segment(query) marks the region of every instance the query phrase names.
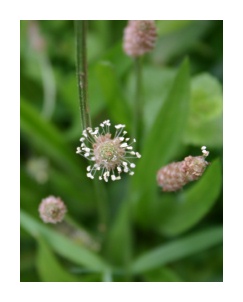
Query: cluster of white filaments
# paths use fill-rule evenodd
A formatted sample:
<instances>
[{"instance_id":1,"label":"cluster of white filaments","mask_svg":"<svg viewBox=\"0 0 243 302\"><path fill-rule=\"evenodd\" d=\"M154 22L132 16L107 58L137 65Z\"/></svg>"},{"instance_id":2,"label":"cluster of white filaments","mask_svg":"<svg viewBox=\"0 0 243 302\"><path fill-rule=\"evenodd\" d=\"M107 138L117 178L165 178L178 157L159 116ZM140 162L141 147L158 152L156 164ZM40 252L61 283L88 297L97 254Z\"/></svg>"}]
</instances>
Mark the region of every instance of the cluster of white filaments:
<instances>
[{"instance_id":1,"label":"cluster of white filaments","mask_svg":"<svg viewBox=\"0 0 243 302\"><path fill-rule=\"evenodd\" d=\"M206 146L202 146L201 149L204 157L207 157L209 155L209 151L206 150L207 147Z\"/></svg>"},{"instance_id":2,"label":"cluster of white filaments","mask_svg":"<svg viewBox=\"0 0 243 302\"><path fill-rule=\"evenodd\" d=\"M133 175L134 173L135 164L131 162L131 159L142 157L139 153L134 151L132 145L137 141L126 137L127 131L124 131L125 125L119 124L115 125L116 131L114 137L111 137L110 128L111 124L109 120L106 120L99 125L101 126L94 129L89 127L83 131L83 135L80 140L81 142L81 146L77 148L76 154L77 153L94 162L94 164L87 167L87 177L93 179L98 170L99 180L104 179L107 183L110 177L113 181L121 179L121 173L124 172Z\"/></svg>"}]
</instances>

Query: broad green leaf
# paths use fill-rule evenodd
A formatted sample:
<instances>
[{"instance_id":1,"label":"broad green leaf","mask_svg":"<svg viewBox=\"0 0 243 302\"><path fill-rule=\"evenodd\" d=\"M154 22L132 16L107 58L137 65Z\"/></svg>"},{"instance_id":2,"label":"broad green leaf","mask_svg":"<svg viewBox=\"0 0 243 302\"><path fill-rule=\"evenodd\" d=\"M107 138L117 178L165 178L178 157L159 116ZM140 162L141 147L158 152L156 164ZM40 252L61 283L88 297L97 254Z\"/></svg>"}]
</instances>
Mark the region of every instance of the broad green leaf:
<instances>
[{"instance_id":1,"label":"broad green leaf","mask_svg":"<svg viewBox=\"0 0 243 302\"><path fill-rule=\"evenodd\" d=\"M66 271L61 265L53 253L50 249L47 243L41 237L37 237L38 244L37 261L37 269L40 277L42 281L47 282L77 282L80 280Z\"/></svg>"},{"instance_id":2,"label":"broad green leaf","mask_svg":"<svg viewBox=\"0 0 243 302\"><path fill-rule=\"evenodd\" d=\"M222 115L210 121L206 121L199 124L195 121L196 122L191 122L191 125L187 127L187 129L183 138L184 143L193 145L198 146L206 145L210 149L214 147L217 148L221 148L223 143L223 117Z\"/></svg>"},{"instance_id":3,"label":"broad green leaf","mask_svg":"<svg viewBox=\"0 0 243 302\"><path fill-rule=\"evenodd\" d=\"M107 105L108 110L110 119L115 123L121 124L125 124L129 132L131 125L131 114L130 109L125 98L114 67L110 62L101 62L96 65L97 76L97 80L99 81L102 92Z\"/></svg>"},{"instance_id":4,"label":"broad green leaf","mask_svg":"<svg viewBox=\"0 0 243 302\"><path fill-rule=\"evenodd\" d=\"M157 212L163 215L158 214L161 220L159 228L162 233L171 236L178 235L186 231L198 223L209 211L216 202L222 186L222 178L221 165L219 160L215 160L207 169L201 178L194 183L192 183L190 188L186 189L186 188L175 196L173 200L169 200L170 206L166 200L163 206L163 199L159 201L162 203ZM164 207L166 207L166 211L164 211Z\"/></svg>"},{"instance_id":5,"label":"broad green leaf","mask_svg":"<svg viewBox=\"0 0 243 302\"><path fill-rule=\"evenodd\" d=\"M184 138L185 143L189 144L198 145L204 145L218 147L222 146L222 139L223 125L222 118L223 104L222 85L217 79L212 76L208 74L204 73L194 77L192 80L191 89L191 100L190 113L188 121L187 129L185 133Z\"/></svg>"},{"instance_id":6,"label":"broad green leaf","mask_svg":"<svg viewBox=\"0 0 243 302\"><path fill-rule=\"evenodd\" d=\"M193 126L197 121L197 123L204 122L211 120L221 115L223 110L223 103L222 86L220 82L214 77L207 73L203 73L194 77L191 82L191 95L189 123L194 120Z\"/></svg>"},{"instance_id":7,"label":"broad green leaf","mask_svg":"<svg viewBox=\"0 0 243 302\"><path fill-rule=\"evenodd\" d=\"M132 269L133 273L141 273L178 260L184 258L202 251L222 243L223 237L223 232L222 227L215 227L202 231L198 232L195 234L187 236L156 248L151 251L147 252L136 259L133 264Z\"/></svg>"},{"instance_id":8,"label":"broad green leaf","mask_svg":"<svg viewBox=\"0 0 243 302\"><path fill-rule=\"evenodd\" d=\"M153 220L152 209L153 211L153 200L157 190L156 177L157 170L162 166L170 161L176 153L181 144L181 138L185 128L187 121L189 106L189 64L187 60L185 60L180 67L176 76L169 94L159 111L156 119L146 139L145 138L143 149L141 150L142 158L137 163L136 173L133 177L132 196L131 196L136 207L136 215L140 222L148 224Z\"/></svg>"},{"instance_id":9,"label":"broad green leaf","mask_svg":"<svg viewBox=\"0 0 243 302\"><path fill-rule=\"evenodd\" d=\"M21 211L21 226L33 236L35 237L42 236L55 252L67 259L79 265L82 265L87 268L94 269L101 272L105 271L110 268L101 257L85 248L75 243L71 240L63 235L39 222L24 211Z\"/></svg>"}]
</instances>

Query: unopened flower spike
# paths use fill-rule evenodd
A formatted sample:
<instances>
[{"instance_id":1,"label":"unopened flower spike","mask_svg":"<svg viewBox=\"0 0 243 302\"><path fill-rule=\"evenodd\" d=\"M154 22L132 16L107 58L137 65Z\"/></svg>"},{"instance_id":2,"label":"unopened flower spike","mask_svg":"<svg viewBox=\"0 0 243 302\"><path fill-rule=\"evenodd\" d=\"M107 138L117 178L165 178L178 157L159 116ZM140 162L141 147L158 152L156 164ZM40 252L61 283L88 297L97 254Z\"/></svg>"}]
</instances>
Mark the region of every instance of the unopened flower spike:
<instances>
[{"instance_id":1,"label":"unopened flower spike","mask_svg":"<svg viewBox=\"0 0 243 302\"><path fill-rule=\"evenodd\" d=\"M204 159L209 155L209 151L206 150L206 145L201 148L202 152L202 156L190 156L186 157L183 161L178 162L174 162L163 167L157 172L157 184L161 187L163 191L176 191L180 189L185 185L190 182L196 180L200 178L204 172L208 164L208 162Z\"/></svg>"},{"instance_id":2,"label":"unopened flower spike","mask_svg":"<svg viewBox=\"0 0 243 302\"><path fill-rule=\"evenodd\" d=\"M124 131L125 125L119 124L115 126L116 131L113 139L110 130L111 125L110 120L106 120L100 124L100 127L92 128L88 128L83 131L83 135L80 140L81 142L81 146L77 148L76 153L83 156L93 163L87 167L87 177L94 179L96 172L100 181L104 179L107 183L110 177L113 181L121 179L122 172L132 175L134 174L135 163L131 162L134 158L140 158L141 156L138 152L134 151L132 145L137 141L134 139L132 140L125 135L128 133Z\"/></svg>"},{"instance_id":3,"label":"unopened flower spike","mask_svg":"<svg viewBox=\"0 0 243 302\"><path fill-rule=\"evenodd\" d=\"M59 197L49 196L49 197L42 199L42 200L39 206L39 213L42 220L46 223L50 223L55 224L62 221L67 211L66 207L64 203Z\"/></svg>"},{"instance_id":4,"label":"unopened flower spike","mask_svg":"<svg viewBox=\"0 0 243 302\"><path fill-rule=\"evenodd\" d=\"M123 46L124 52L129 56L133 57L137 57L141 56L146 53L151 51L154 48L157 37L155 22L152 20L133 20L129 21L127 26L124 31Z\"/></svg>"}]
</instances>

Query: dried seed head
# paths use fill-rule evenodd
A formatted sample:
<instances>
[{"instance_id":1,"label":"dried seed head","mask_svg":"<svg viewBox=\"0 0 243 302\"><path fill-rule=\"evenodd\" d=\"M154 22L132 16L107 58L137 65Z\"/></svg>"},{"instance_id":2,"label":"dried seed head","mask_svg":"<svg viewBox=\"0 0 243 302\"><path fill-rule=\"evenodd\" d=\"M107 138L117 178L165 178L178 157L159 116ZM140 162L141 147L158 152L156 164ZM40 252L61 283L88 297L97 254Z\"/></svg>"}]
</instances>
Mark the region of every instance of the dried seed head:
<instances>
[{"instance_id":1,"label":"dried seed head","mask_svg":"<svg viewBox=\"0 0 243 302\"><path fill-rule=\"evenodd\" d=\"M203 145L202 150L203 155L194 157L192 156L185 157L184 161L179 162L175 162L167 165L168 166L163 167L158 171L157 176L157 181L158 185L162 187L163 191L176 191L180 189L185 185L191 181L196 180L201 177L206 168L209 163L204 159L210 154Z\"/></svg>"},{"instance_id":2,"label":"dried seed head","mask_svg":"<svg viewBox=\"0 0 243 302\"><path fill-rule=\"evenodd\" d=\"M131 20L133 21L129 21L127 26L124 31L123 48L125 52L128 56L137 57L149 52L154 48L157 36L155 24L155 22L151 20Z\"/></svg>"},{"instance_id":3,"label":"dried seed head","mask_svg":"<svg viewBox=\"0 0 243 302\"><path fill-rule=\"evenodd\" d=\"M42 200L42 201L40 205L39 206L39 213L42 220L46 223L52 223L54 224L63 220L64 216L67 211L66 207L64 203L59 197L50 196L48 197Z\"/></svg>"},{"instance_id":4,"label":"dried seed head","mask_svg":"<svg viewBox=\"0 0 243 302\"><path fill-rule=\"evenodd\" d=\"M116 130L115 134L113 138L110 132L110 127L111 125L109 119L100 124L101 130L101 134L98 126L93 130L92 128L88 128L83 131L83 136L80 140L81 142L81 146L77 148L76 154L77 153L83 156L89 160L94 162L93 166L87 166L87 177L93 179L97 171L99 175L99 180L104 179L107 183L110 176L113 181L121 179L121 173L124 172L133 175L134 173L131 169L135 168L135 164L130 162L130 159L136 158L140 158L142 156L137 152L133 151L133 147L132 144L137 141L135 139L128 143L131 139L126 137L127 132L122 130L126 127L120 124L115 126Z\"/></svg>"}]
</instances>

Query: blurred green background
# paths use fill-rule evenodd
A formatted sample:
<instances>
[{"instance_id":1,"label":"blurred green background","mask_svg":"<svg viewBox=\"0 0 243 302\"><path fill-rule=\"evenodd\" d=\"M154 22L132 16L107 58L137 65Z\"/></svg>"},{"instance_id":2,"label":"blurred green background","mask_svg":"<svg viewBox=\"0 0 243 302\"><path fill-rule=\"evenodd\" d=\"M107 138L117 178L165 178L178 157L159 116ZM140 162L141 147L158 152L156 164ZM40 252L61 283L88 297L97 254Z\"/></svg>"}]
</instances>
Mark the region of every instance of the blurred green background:
<instances>
[{"instance_id":1,"label":"blurred green background","mask_svg":"<svg viewBox=\"0 0 243 302\"><path fill-rule=\"evenodd\" d=\"M25 282L72 281L76 282L95 281L216 282L223 281L223 257L222 234L223 215L222 178L222 115L223 107L222 92L223 70L223 21L156 21L158 37L155 49L143 59L144 134L140 137L142 158L136 162L137 166L133 177L125 177L120 181L106 184L100 183L100 188L94 187L94 182L86 177L87 162L75 153L82 132L79 107L75 62L75 34L73 21L61 20L49 21L20 21L21 43L20 48L21 78L21 161L21 254L20 281ZM122 51L123 31L128 21L94 21L89 21L88 36L88 61L89 99L93 127L110 118L112 125L123 122L131 132L135 89L134 61ZM172 161L179 161L188 155L200 155L203 144L210 152L208 159L210 165L201 179L186 186L180 192L162 193L156 184L156 173L158 169ZM68 214L65 222L55 226L45 225L38 216L38 207L41 200L49 195L60 196L67 206ZM104 226L101 222L102 215L108 215L108 225ZM97 203L97 197L102 194L103 204Z\"/></svg>"}]
</instances>

